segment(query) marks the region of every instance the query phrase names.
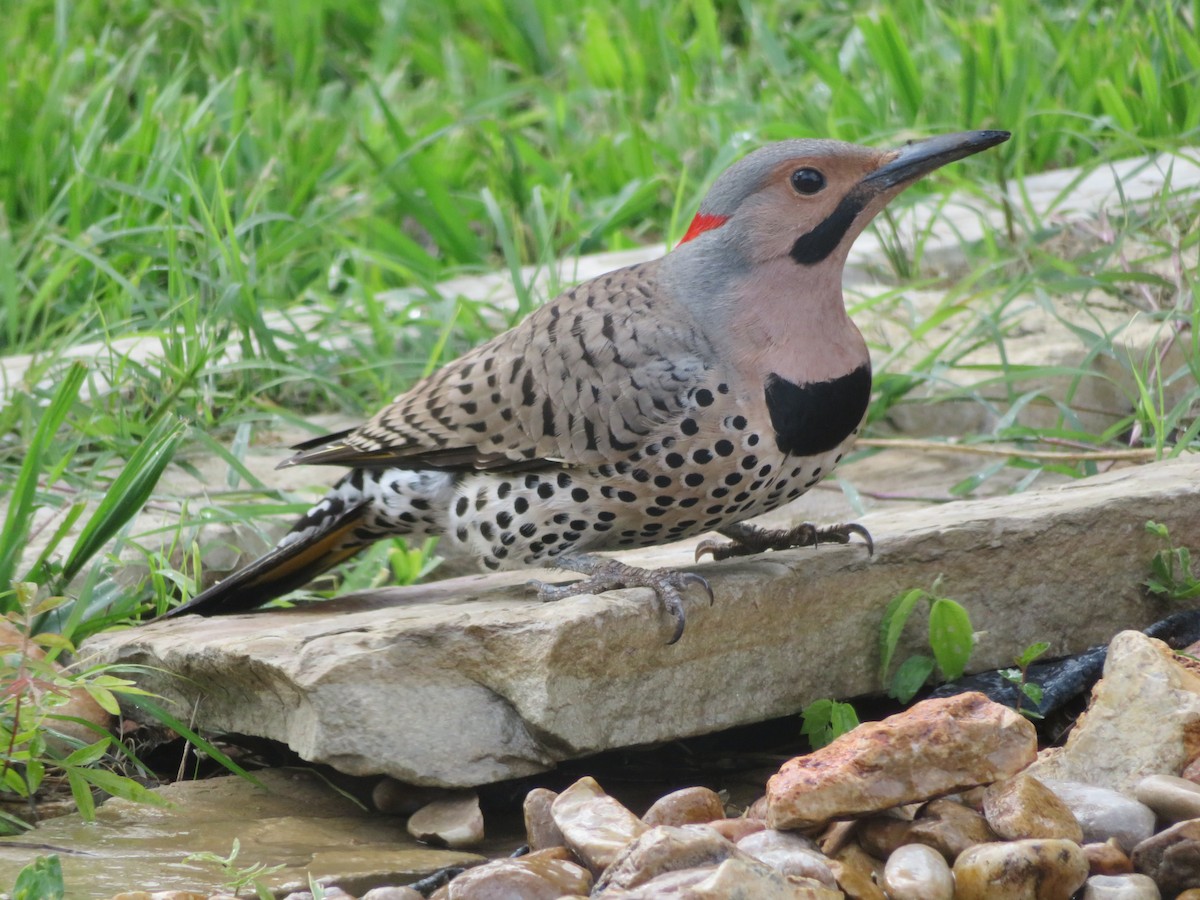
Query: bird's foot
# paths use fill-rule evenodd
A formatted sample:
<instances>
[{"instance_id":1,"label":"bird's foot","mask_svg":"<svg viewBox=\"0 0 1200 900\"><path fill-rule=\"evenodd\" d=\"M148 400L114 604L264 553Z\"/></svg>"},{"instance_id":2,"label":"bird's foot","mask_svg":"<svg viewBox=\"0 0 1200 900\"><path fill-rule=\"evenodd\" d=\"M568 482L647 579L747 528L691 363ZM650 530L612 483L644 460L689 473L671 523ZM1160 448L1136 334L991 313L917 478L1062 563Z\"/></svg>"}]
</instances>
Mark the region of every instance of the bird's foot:
<instances>
[{"instance_id":1,"label":"bird's foot","mask_svg":"<svg viewBox=\"0 0 1200 900\"><path fill-rule=\"evenodd\" d=\"M807 522L790 529L764 529L739 523L719 530L731 542L724 542L712 539L704 539L696 546L695 557L698 562L705 554L710 554L715 561L734 557L758 554L767 550L782 550L828 543L847 544L854 534L864 539L869 555L873 555L874 546L872 537L863 526L852 523L819 528Z\"/></svg>"},{"instance_id":2,"label":"bird's foot","mask_svg":"<svg viewBox=\"0 0 1200 900\"><path fill-rule=\"evenodd\" d=\"M534 580L527 583L536 590L541 601L553 601L576 595L598 593L619 588L648 587L653 590L675 621L675 629L668 644L673 644L679 640L684 630L685 620L682 591L691 587L702 587L712 604L714 595L706 579L693 573L655 570L632 566L615 560L587 555L562 556L555 562L555 566L588 576L585 580L563 585L553 585Z\"/></svg>"}]
</instances>

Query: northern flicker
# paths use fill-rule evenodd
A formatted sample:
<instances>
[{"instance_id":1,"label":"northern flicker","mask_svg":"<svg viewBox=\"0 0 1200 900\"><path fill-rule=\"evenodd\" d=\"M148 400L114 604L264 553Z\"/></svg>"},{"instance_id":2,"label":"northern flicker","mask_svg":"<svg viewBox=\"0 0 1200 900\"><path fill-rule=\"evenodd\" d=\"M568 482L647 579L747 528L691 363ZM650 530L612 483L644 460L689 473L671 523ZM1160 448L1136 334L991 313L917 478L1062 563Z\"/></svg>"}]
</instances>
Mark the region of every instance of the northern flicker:
<instances>
[{"instance_id":1,"label":"northern flicker","mask_svg":"<svg viewBox=\"0 0 1200 900\"><path fill-rule=\"evenodd\" d=\"M683 589L708 585L698 574L639 569L589 553L661 544L716 530L734 543L703 542L698 551L721 558L771 547L847 541L853 533L871 540L861 526L800 527L786 534L765 534L740 523L794 500L831 472L855 441L868 406L872 374L866 342L845 311L841 281L849 247L873 217L904 188L934 169L1007 140L1007 131L977 131L941 136L883 151L830 140L792 140L761 147L724 172L708 192L680 245L660 259L611 272L566 291L514 327L424 378L359 428L305 442L282 466L314 463L351 469L268 554L166 614L221 614L248 610L299 587L383 536L438 537L440 555L473 558L487 569L554 564L592 577L569 586L535 583L543 600L637 584L652 587L674 618L673 643L684 631Z\"/></svg>"}]
</instances>

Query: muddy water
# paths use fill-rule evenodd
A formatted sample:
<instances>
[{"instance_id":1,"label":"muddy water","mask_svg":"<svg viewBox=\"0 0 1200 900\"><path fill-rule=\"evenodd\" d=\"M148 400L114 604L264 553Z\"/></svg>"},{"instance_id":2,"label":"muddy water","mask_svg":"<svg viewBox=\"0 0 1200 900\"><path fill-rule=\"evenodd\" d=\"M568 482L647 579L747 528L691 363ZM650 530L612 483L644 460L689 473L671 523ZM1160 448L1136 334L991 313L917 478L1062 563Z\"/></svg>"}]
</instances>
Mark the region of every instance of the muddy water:
<instances>
[{"instance_id":1,"label":"muddy water","mask_svg":"<svg viewBox=\"0 0 1200 900\"><path fill-rule=\"evenodd\" d=\"M264 789L233 776L173 784L158 791L176 806L168 810L113 799L99 807L95 823L84 823L76 814L48 820L41 827L18 837L0 839L0 891L10 887L21 868L39 856L57 852L62 863L69 898L106 898L122 891L183 889L216 893L227 880L219 865L185 859L191 854L205 851L227 856L236 837L241 845L237 867L260 863L285 866L262 881L276 892L307 887L309 877L336 876L337 884L355 894L379 883L406 883L445 866L479 861L475 854L433 849L415 842L405 831L403 819L366 811L309 771L284 769L255 772Z\"/></svg>"}]
</instances>

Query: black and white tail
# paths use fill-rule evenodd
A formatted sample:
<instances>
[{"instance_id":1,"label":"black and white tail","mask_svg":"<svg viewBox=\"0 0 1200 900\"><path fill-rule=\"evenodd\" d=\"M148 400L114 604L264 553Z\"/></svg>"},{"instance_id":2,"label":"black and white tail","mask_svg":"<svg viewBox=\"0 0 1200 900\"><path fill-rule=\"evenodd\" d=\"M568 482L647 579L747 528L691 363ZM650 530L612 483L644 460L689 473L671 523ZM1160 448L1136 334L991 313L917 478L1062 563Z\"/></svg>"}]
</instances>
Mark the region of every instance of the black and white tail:
<instances>
[{"instance_id":1,"label":"black and white tail","mask_svg":"<svg viewBox=\"0 0 1200 900\"><path fill-rule=\"evenodd\" d=\"M371 505L369 501L365 500L328 518L320 526L294 531L277 546L262 557L205 590L188 602L165 612L159 619L192 613L204 616L230 614L248 611L301 587L319 575L355 555L371 542L357 539L354 532L364 521Z\"/></svg>"}]
</instances>

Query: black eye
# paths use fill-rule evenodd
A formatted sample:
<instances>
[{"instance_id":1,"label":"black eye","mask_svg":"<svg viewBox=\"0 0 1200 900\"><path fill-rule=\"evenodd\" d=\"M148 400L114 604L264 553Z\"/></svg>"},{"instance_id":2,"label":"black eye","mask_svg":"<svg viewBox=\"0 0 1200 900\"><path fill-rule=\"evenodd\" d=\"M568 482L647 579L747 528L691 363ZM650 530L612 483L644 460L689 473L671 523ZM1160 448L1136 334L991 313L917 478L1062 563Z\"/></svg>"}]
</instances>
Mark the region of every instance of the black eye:
<instances>
[{"instance_id":1,"label":"black eye","mask_svg":"<svg viewBox=\"0 0 1200 900\"><path fill-rule=\"evenodd\" d=\"M806 167L795 170L791 176L791 184L796 191L803 195L812 195L817 193L825 187L826 181L824 175L816 169Z\"/></svg>"}]
</instances>

